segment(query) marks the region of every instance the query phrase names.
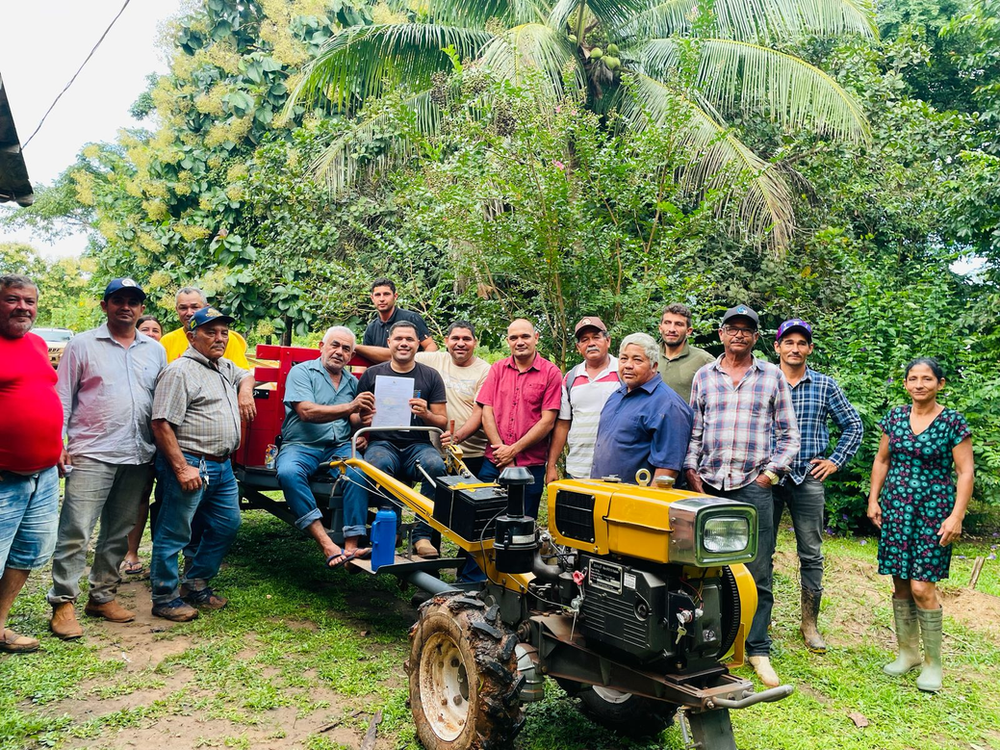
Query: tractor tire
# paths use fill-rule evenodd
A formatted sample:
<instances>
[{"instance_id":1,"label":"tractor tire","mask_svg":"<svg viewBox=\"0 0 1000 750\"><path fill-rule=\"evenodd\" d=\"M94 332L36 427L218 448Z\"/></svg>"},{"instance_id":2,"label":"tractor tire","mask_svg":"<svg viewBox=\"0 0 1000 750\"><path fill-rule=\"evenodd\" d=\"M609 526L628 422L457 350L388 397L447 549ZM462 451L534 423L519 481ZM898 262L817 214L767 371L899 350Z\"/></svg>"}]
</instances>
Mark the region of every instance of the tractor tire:
<instances>
[{"instance_id":1,"label":"tractor tire","mask_svg":"<svg viewBox=\"0 0 1000 750\"><path fill-rule=\"evenodd\" d=\"M598 723L623 735L631 737L646 737L655 735L671 724L677 706L605 687L587 685L568 680L558 679L558 683L569 695L579 698L586 713Z\"/></svg>"},{"instance_id":2,"label":"tractor tire","mask_svg":"<svg viewBox=\"0 0 1000 750\"><path fill-rule=\"evenodd\" d=\"M409 678L410 705L418 738L427 750L496 750L509 747L523 724L519 695L524 679L518 674L515 650L519 638L504 626L493 607L468 594L436 596L421 606L419 618L410 632L411 646L406 668Z\"/></svg>"}]
</instances>

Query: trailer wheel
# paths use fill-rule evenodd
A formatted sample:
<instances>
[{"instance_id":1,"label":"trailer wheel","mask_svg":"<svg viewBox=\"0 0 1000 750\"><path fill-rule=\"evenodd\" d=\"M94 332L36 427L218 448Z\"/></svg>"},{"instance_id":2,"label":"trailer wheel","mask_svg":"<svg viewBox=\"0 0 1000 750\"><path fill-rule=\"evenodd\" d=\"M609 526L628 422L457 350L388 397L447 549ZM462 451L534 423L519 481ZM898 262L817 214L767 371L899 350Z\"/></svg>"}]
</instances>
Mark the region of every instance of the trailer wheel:
<instances>
[{"instance_id":1,"label":"trailer wheel","mask_svg":"<svg viewBox=\"0 0 1000 750\"><path fill-rule=\"evenodd\" d=\"M421 607L419 619L410 631L411 647L408 663L410 704L418 738L427 750L485 750L508 747L523 725L519 696L522 682L517 672L515 650L518 640L500 621L495 609L470 596L469 595L436 596Z\"/></svg>"},{"instance_id":2,"label":"trailer wheel","mask_svg":"<svg viewBox=\"0 0 1000 750\"><path fill-rule=\"evenodd\" d=\"M569 695L578 697L583 705L585 712L602 725L612 729L620 734L636 737L643 737L657 734L671 724L676 709L675 705L612 689L607 687L586 685L572 681L560 679L557 681Z\"/></svg>"}]
</instances>

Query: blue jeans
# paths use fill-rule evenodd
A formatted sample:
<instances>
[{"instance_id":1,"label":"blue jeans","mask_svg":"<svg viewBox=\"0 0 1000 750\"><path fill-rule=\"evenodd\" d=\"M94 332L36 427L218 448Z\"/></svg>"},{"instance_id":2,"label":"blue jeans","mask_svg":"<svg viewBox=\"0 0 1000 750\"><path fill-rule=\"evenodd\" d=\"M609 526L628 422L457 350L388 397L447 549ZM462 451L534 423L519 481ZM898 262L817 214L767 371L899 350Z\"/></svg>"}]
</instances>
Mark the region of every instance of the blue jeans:
<instances>
[{"instance_id":1,"label":"blue jeans","mask_svg":"<svg viewBox=\"0 0 1000 750\"><path fill-rule=\"evenodd\" d=\"M423 475L416 468L417 460L432 479L446 474L445 464L438 450L431 443L419 443L411 444L401 449L387 441L376 441L369 444L364 454L364 460L384 472L403 482L414 482L423 480ZM431 538L432 530L427 524L419 521L413 533L414 540ZM434 492L427 482L422 482L422 494L433 502ZM398 516L401 516L401 508L393 503ZM359 481L364 485L367 480L363 475ZM378 498L378 505L383 505L382 499ZM347 522L345 497L345 524ZM345 526L345 537L347 533Z\"/></svg>"},{"instance_id":2,"label":"blue jeans","mask_svg":"<svg viewBox=\"0 0 1000 750\"><path fill-rule=\"evenodd\" d=\"M544 479L545 475L545 465L522 467L528 469L534 480L532 484L525 487L525 496L524 500L525 514L537 519L541 497L545 487ZM501 469L491 461L486 458L478 478L484 482L495 482L499 477Z\"/></svg>"},{"instance_id":3,"label":"blue jeans","mask_svg":"<svg viewBox=\"0 0 1000 750\"><path fill-rule=\"evenodd\" d=\"M753 577L757 588L758 604L746 642L747 656L766 656L770 654L771 640L768 633L774 601L773 596L773 558L775 547L775 538L773 518L774 506L774 494L772 488L759 486L755 481L745 486L734 490L719 491L705 483L705 490L709 494L751 504L758 510L758 550L756 558L745 566Z\"/></svg>"},{"instance_id":4,"label":"blue jeans","mask_svg":"<svg viewBox=\"0 0 1000 750\"><path fill-rule=\"evenodd\" d=\"M56 543L59 512L59 480L57 468L53 467L32 475L23 475L0 470L0 574L6 567L19 570L30 570L42 568L52 556Z\"/></svg>"},{"instance_id":5,"label":"blue jeans","mask_svg":"<svg viewBox=\"0 0 1000 750\"><path fill-rule=\"evenodd\" d=\"M162 455L157 457L158 478L163 485L162 507L153 534L150 574L153 605L171 602L179 596L180 575L178 569L178 555L191 541L192 521L197 517L202 529L202 536L183 581L190 590L201 590L218 573L222 560L235 539L241 522L238 487L229 461L211 462L186 453L184 457L188 464L199 469L202 487L189 493L182 489L173 470Z\"/></svg>"},{"instance_id":6,"label":"blue jeans","mask_svg":"<svg viewBox=\"0 0 1000 750\"><path fill-rule=\"evenodd\" d=\"M802 587L818 593L822 592L823 557L821 549L824 524L825 494L823 482L807 475L801 484L796 485L789 479L785 479L784 483L775 487L773 523L774 534L776 538L784 507L788 507L793 524L800 567L800 582Z\"/></svg>"},{"instance_id":7,"label":"blue jeans","mask_svg":"<svg viewBox=\"0 0 1000 750\"><path fill-rule=\"evenodd\" d=\"M89 575L89 598L96 603L106 603L114 599L121 580L119 568L128 550L128 534L135 525L140 497L152 471L151 465L116 465L83 456L73 456L74 471L66 478L65 495L59 517L57 544L53 557L52 586L47 595L48 602L53 605L76 601L80 593L80 579L85 571L88 546L98 520L100 525Z\"/></svg>"},{"instance_id":8,"label":"blue jeans","mask_svg":"<svg viewBox=\"0 0 1000 750\"><path fill-rule=\"evenodd\" d=\"M315 446L283 443L276 459L277 478L285 497L286 502L296 519L294 525L302 531L315 521L322 519L322 512L318 509L315 497L310 486L310 478L321 467L338 458L348 458L351 454L351 444L339 443L323 448Z\"/></svg>"}]
</instances>

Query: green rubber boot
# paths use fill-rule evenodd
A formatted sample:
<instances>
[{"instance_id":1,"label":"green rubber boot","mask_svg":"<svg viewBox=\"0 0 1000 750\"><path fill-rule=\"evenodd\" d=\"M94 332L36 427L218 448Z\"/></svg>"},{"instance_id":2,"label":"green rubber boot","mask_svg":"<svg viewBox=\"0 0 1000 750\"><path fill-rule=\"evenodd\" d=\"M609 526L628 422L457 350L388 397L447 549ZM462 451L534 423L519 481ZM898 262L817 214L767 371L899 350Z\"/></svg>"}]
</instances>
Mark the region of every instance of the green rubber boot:
<instances>
[{"instance_id":1,"label":"green rubber boot","mask_svg":"<svg viewBox=\"0 0 1000 750\"><path fill-rule=\"evenodd\" d=\"M920 637L916 606L912 598L904 600L893 598L892 601L899 654L894 662L884 665L883 671L890 676L902 676L922 663L919 647Z\"/></svg>"},{"instance_id":2,"label":"green rubber boot","mask_svg":"<svg viewBox=\"0 0 1000 750\"><path fill-rule=\"evenodd\" d=\"M931 610L917 609L917 614L923 643L924 655L923 667L916 681L918 689L927 692L938 692L942 686L942 663L941 659L943 610L940 608Z\"/></svg>"}]
</instances>

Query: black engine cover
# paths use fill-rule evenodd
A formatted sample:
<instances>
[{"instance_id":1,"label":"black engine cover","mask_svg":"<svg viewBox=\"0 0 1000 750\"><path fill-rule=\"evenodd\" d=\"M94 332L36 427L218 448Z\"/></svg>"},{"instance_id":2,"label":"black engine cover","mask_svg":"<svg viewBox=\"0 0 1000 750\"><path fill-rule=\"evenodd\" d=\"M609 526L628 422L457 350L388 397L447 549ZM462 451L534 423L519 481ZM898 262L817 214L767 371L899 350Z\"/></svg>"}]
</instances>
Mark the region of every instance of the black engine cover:
<instances>
[{"instance_id":1,"label":"black engine cover","mask_svg":"<svg viewBox=\"0 0 1000 750\"><path fill-rule=\"evenodd\" d=\"M671 634L665 623L667 600L667 582L653 573L598 557L582 556L583 571L587 574L580 623L581 631L588 640L598 640L630 653L642 660L648 660L674 652Z\"/></svg>"},{"instance_id":2,"label":"black engine cover","mask_svg":"<svg viewBox=\"0 0 1000 750\"><path fill-rule=\"evenodd\" d=\"M601 642L633 656L644 664L667 658L673 663L688 663L689 658L715 657L723 644L720 599L720 580L716 578L702 579L684 586L676 576L681 572L679 566L660 566L660 570L651 570L604 558L581 555L581 568L586 574L585 593L580 612L580 630L588 640Z\"/></svg>"}]
</instances>

